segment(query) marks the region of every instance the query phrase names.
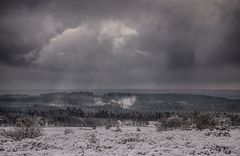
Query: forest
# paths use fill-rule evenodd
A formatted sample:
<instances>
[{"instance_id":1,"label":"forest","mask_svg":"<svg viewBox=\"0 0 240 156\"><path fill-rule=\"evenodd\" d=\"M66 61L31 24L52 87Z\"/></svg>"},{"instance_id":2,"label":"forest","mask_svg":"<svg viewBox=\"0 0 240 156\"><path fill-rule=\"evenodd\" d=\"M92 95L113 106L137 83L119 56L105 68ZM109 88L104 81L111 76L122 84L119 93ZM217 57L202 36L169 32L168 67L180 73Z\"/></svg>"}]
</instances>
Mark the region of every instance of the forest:
<instances>
[{"instance_id":1,"label":"forest","mask_svg":"<svg viewBox=\"0 0 240 156\"><path fill-rule=\"evenodd\" d=\"M108 93L101 96L88 92L58 92L56 93L51 93L36 95L0 95L0 125L6 126L15 124L16 120L23 117L36 117L41 119L44 125L61 126L84 126L103 125L109 123L114 124L117 120L126 121L128 120L135 124L145 125L149 121L154 121L173 116L192 116L197 113L202 112L222 113L230 117L234 125L240 125L240 100L236 100L219 97L208 96L204 95L178 94L146 94L124 93Z\"/></svg>"}]
</instances>

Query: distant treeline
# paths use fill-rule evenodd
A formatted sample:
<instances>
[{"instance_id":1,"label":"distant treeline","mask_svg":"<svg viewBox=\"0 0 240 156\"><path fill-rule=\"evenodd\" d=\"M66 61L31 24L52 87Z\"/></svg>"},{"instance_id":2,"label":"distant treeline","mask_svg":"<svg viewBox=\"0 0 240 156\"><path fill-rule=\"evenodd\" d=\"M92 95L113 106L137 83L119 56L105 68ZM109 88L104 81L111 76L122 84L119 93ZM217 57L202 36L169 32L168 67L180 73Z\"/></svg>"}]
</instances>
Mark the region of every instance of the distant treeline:
<instances>
[{"instance_id":1,"label":"distant treeline","mask_svg":"<svg viewBox=\"0 0 240 156\"><path fill-rule=\"evenodd\" d=\"M185 118L190 117L199 112L159 112L145 113L134 111L124 111L124 110L116 112L110 112L107 110L100 110L92 112L84 112L81 108L78 109L74 107L67 107L66 109L56 108L57 109L39 110L41 111L35 110L29 110L26 112L7 110L4 111L0 110L0 125L4 126L15 125L18 118L30 117L31 118L40 118L46 126L97 126L106 125L112 122L111 126L115 124L117 120L126 121L132 121L139 126L143 126L150 121L155 121L168 118L172 116L179 116ZM221 113L230 118L232 122L232 125L240 125L240 114L234 113Z\"/></svg>"},{"instance_id":2,"label":"distant treeline","mask_svg":"<svg viewBox=\"0 0 240 156\"><path fill-rule=\"evenodd\" d=\"M203 95L177 94L145 94L123 93L110 93L100 96L95 95L90 92L76 92L72 93L61 92L57 93L42 94L33 96L27 95L0 95L0 125L13 125L17 118L26 116L33 117L41 117L47 124L63 126L78 126L84 124L83 119L105 119L110 122L110 120L129 120L143 122L153 120L157 120L162 118L166 118L174 114L181 115L186 114L190 114L194 112L221 112L227 114L232 119L235 124L239 124L240 100L233 100L219 97L215 97ZM115 101L126 102L126 98L130 98L134 97L135 101L128 108L124 108Z\"/></svg>"}]
</instances>

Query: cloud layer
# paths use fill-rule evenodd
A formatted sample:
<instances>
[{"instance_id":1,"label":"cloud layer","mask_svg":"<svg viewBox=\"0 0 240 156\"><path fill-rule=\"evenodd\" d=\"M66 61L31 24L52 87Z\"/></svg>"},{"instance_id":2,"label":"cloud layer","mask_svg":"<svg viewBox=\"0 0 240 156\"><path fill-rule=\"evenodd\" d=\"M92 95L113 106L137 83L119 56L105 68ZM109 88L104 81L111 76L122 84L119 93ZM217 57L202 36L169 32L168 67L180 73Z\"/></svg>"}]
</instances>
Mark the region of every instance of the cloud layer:
<instances>
[{"instance_id":1,"label":"cloud layer","mask_svg":"<svg viewBox=\"0 0 240 156\"><path fill-rule=\"evenodd\" d=\"M185 0L131 0L125 1L105 0L100 2L96 0L86 1L62 0L55 0L35 2L28 0L19 1L18 0L3 1L0 10L0 63L1 67L0 88L215 88L240 88L240 48L239 44L240 38L240 4L238 0L205 0L201 1ZM19 74L24 75L19 78Z\"/></svg>"}]
</instances>

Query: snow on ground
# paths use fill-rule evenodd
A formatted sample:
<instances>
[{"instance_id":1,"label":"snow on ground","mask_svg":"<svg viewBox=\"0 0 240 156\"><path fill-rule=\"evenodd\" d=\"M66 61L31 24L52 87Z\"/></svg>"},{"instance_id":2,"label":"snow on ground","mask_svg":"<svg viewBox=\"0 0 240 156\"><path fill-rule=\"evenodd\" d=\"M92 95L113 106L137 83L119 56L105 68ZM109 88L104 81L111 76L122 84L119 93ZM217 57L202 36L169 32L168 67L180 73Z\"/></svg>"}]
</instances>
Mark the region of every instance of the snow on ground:
<instances>
[{"instance_id":1,"label":"snow on ground","mask_svg":"<svg viewBox=\"0 0 240 156\"><path fill-rule=\"evenodd\" d=\"M230 135L218 137L215 133L208 130L200 131L193 130L189 131L179 130L163 131L157 132L155 127L140 127L141 131L137 131L135 127L121 127L122 132L115 132L116 128L114 127L107 131L104 127L99 127L94 130L90 128L74 128L68 127L48 128L44 128L45 135L34 139L25 139L21 141L16 141L0 136L0 156L27 156L31 155L38 156L59 156L63 155L70 156L82 155L87 156L93 156L97 155L106 156L112 156L116 155L121 156L133 156L137 155L158 156L176 156L199 155L207 155L222 156L226 155L235 156L240 156L240 129L236 129L229 131ZM71 129L68 134L64 134L65 129Z\"/></svg>"}]
</instances>

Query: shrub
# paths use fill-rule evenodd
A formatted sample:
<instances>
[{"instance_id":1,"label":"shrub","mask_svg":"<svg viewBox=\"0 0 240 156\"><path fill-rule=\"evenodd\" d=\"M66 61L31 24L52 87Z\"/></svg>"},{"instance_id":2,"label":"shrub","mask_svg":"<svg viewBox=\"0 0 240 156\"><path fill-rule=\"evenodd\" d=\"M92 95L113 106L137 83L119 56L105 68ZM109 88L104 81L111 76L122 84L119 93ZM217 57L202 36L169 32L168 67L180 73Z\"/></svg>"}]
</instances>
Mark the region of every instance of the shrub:
<instances>
[{"instance_id":1,"label":"shrub","mask_svg":"<svg viewBox=\"0 0 240 156\"><path fill-rule=\"evenodd\" d=\"M209 129L224 130L228 130L232 124L231 120L232 119L221 113L217 113L201 112L200 113L196 112L195 113L191 113L188 115L183 115L183 117L176 116L172 116L166 119L163 119L156 123L157 131L165 130L170 129L179 128L187 130L195 129L194 128L198 130Z\"/></svg>"},{"instance_id":2,"label":"shrub","mask_svg":"<svg viewBox=\"0 0 240 156\"><path fill-rule=\"evenodd\" d=\"M108 125L105 125L105 129L108 130L112 127L110 124L106 124Z\"/></svg>"},{"instance_id":3,"label":"shrub","mask_svg":"<svg viewBox=\"0 0 240 156\"><path fill-rule=\"evenodd\" d=\"M232 124L231 119L230 118L225 116L226 115L222 115L220 116L215 118L215 120L217 124L215 127L215 129L220 130L228 130Z\"/></svg>"},{"instance_id":4,"label":"shrub","mask_svg":"<svg viewBox=\"0 0 240 156\"><path fill-rule=\"evenodd\" d=\"M118 126L117 125L115 132L122 132L122 129Z\"/></svg>"},{"instance_id":5,"label":"shrub","mask_svg":"<svg viewBox=\"0 0 240 156\"><path fill-rule=\"evenodd\" d=\"M177 116L171 116L173 117L169 117L168 119L162 121L161 125L162 127L167 129L168 128L177 128L181 127L183 123L183 119L181 117Z\"/></svg>"},{"instance_id":6,"label":"shrub","mask_svg":"<svg viewBox=\"0 0 240 156\"><path fill-rule=\"evenodd\" d=\"M231 137L230 133L227 131L219 130L215 130L217 131L212 131L205 133L205 136L212 136L210 135L217 137Z\"/></svg>"},{"instance_id":7,"label":"shrub","mask_svg":"<svg viewBox=\"0 0 240 156\"><path fill-rule=\"evenodd\" d=\"M34 119L28 118L21 118L16 120L16 127L12 130L5 131L3 135L7 137L12 138L14 140L21 140L27 138L35 138L41 136L43 133L41 127L39 125L39 121Z\"/></svg>"},{"instance_id":8,"label":"shrub","mask_svg":"<svg viewBox=\"0 0 240 156\"><path fill-rule=\"evenodd\" d=\"M214 115L215 114L209 113L197 113L199 114L194 114L193 117L193 121L195 125L195 128L199 130L208 129L213 129L217 126L218 122L214 119L216 119Z\"/></svg>"},{"instance_id":9,"label":"shrub","mask_svg":"<svg viewBox=\"0 0 240 156\"><path fill-rule=\"evenodd\" d=\"M88 139L89 143L93 144L97 144L99 142L99 138L98 140L97 137L95 133L92 133L89 137L89 141Z\"/></svg>"},{"instance_id":10,"label":"shrub","mask_svg":"<svg viewBox=\"0 0 240 156\"><path fill-rule=\"evenodd\" d=\"M65 129L64 134L64 135L73 134L74 134L74 131L71 129Z\"/></svg>"},{"instance_id":11,"label":"shrub","mask_svg":"<svg viewBox=\"0 0 240 156\"><path fill-rule=\"evenodd\" d=\"M164 130L161 126L161 125L160 121L157 121L155 125L158 132Z\"/></svg>"},{"instance_id":12,"label":"shrub","mask_svg":"<svg viewBox=\"0 0 240 156\"><path fill-rule=\"evenodd\" d=\"M139 132L141 131L141 130L138 126L136 130Z\"/></svg>"}]
</instances>

